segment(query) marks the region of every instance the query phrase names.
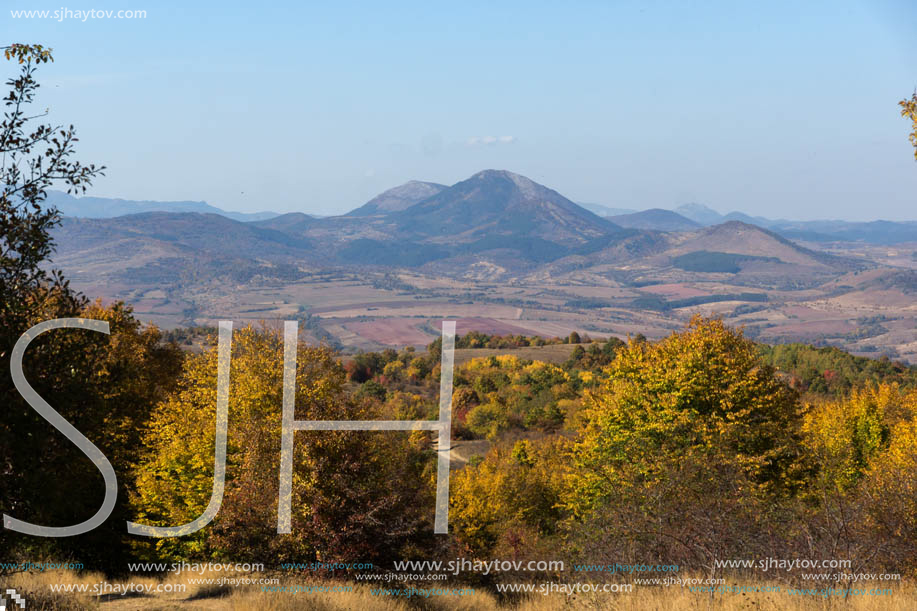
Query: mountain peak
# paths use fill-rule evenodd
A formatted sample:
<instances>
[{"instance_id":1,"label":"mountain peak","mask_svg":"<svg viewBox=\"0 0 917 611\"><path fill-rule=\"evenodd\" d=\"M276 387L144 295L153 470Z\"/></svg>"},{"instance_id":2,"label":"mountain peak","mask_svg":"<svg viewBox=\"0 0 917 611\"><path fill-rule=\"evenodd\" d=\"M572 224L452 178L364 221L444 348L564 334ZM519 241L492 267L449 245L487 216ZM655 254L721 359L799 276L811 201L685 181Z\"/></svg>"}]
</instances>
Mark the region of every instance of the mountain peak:
<instances>
[{"instance_id":1,"label":"mountain peak","mask_svg":"<svg viewBox=\"0 0 917 611\"><path fill-rule=\"evenodd\" d=\"M393 213L401 211L439 193L448 187L441 184L416 180L411 180L403 184L387 190L372 199L362 206L348 213L347 216L366 216Z\"/></svg>"},{"instance_id":2,"label":"mountain peak","mask_svg":"<svg viewBox=\"0 0 917 611\"><path fill-rule=\"evenodd\" d=\"M470 177L468 180L506 180L511 181L525 196L534 196L541 190L547 190L547 188L522 175L505 170L486 169L479 172Z\"/></svg>"},{"instance_id":3,"label":"mountain peak","mask_svg":"<svg viewBox=\"0 0 917 611\"><path fill-rule=\"evenodd\" d=\"M391 217L403 230L444 240L447 235L469 242L485 238L492 239L534 237L558 243L579 244L620 231L620 227L577 205L560 194L521 175L504 170L486 169Z\"/></svg>"}]
</instances>

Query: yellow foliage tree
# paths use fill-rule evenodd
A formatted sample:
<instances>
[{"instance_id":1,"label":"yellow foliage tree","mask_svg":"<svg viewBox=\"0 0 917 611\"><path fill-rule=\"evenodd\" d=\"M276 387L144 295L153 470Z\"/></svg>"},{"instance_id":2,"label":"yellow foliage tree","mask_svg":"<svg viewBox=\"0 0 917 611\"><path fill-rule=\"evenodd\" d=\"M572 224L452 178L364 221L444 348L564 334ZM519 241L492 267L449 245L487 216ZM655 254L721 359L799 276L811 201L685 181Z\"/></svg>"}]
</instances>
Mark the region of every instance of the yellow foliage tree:
<instances>
[{"instance_id":1,"label":"yellow foliage tree","mask_svg":"<svg viewBox=\"0 0 917 611\"><path fill-rule=\"evenodd\" d=\"M912 130L909 136L909 140L913 145L915 149L915 159L917 159L917 92L915 92L910 99L900 100L899 105L901 108L901 116L910 119L912 122Z\"/></svg>"},{"instance_id":2,"label":"yellow foliage tree","mask_svg":"<svg viewBox=\"0 0 917 611\"><path fill-rule=\"evenodd\" d=\"M211 525L188 537L157 540L158 553L174 557L205 556L270 556L274 558L313 558L323 549L325 558L358 558L364 560L395 552L420 525L433 516L432 499L427 490L423 438L403 434L331 431L299 432L295 434L292 513L293 534L276 535L281 425L283 344L280 334L248 328L234 331L229 396L229 431L226 488L221 510ZM212 489L217 370L217 354L216 346L199 355L188 358L177 390L157 408L146 436L147 456L138 468L135 504L142 522L157 525L180 525L195 519L208 504ZM299 344L297 360L295 410L296 420L347 420L374 419L369 402L357 403L344 394L345 375L330 350Z\"/></svg>"},{"instance_id":3,"label":"yellow foliage tree","mask_svg":"<svg viewBox=\"0 0 917 611\"><path fill-rule=\"evenodd\" d=\"M873 458L887 446L891 429L899 422L910 418L915 408L914 402L917 396L902 392L897 385L884 383L854 390L846 398L819 402L807 406L802 429L804 436L807 455L811 458L811 463L818 466L817 490L830 489L837 492L846 492L857 484Z\"/></svg>"},{"instance_id":4,"label":"yellow foliage tree","mask_svg":"<svg viewBox=\"0 0 917 611\"><path fill-rule=\"evenodd\" d=\"M467 467L454 475L451 486L450 522L457 538L475 554L484 554L497 550L518 554L522 545L531 546L538 538L555 532L562 515L559 505L559 496L563 483L564 448L567 441L561 438L550 438L539 441L520 440L514 444L500 444L494 447L479 465Z\"/></svg>"},{"instance_id":5,"label":"yellow foliage tree","mask_svg":"<svg viewBox=\"0 0 917 611\"><path fill-rule=\"evenodd\" d=\"M867 471L862 486L871 540L880 543L883 553L880 559L890 570L901 570L917 571L917 422L911 421L900 424L893 429L890 444L886 451L877 456Z\"/></svg>"},{"instance_id":6,"label":"yellow foliage tree","mask_svg":"<svg viewBox=\"0 0 917 611\"><path fill-rule=\"evenodd\" d=\"M626 479L647 483L663 476L665 462L691 456L703 461L716 459L731 464L759 488L773 491L797 485L790 475L798 450L795 434L798 417L798 396L758 359L753 343L719 321L694 317L684 332L676 333L657 343L632 341L618 353L599 389L588 394L582 416L586 423L571 455L577 469L573 469L566 504L579 516L600 505L613 490L624 485Z\"/></svg>"}]
</instances>

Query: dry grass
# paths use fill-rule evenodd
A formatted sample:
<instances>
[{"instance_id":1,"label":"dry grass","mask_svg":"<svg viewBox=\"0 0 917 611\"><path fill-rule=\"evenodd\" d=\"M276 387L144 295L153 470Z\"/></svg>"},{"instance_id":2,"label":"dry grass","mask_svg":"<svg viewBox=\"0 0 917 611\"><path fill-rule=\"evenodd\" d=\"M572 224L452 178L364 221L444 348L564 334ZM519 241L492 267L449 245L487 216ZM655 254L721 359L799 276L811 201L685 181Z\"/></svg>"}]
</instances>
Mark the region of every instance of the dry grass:
<instances>
[{"instance_id":1,"label":"dry grass","mask_svg":"<svg viewBox=\"0 0 917 611\"><path fill-rule=\"evenodd\" d=\"M693 593L682 587L635 587L633 592L624 594L596 594L568 596L557 594L530 597L514 604L501 605L493 594L479 590L472 596L433 596L426 598L390 598L373 595L370 591L374 586L283 575L281 581L283 585L353 586L350 592L299 593L261 592L261 586L228 587L189 585L185 593L98 597L87 594L53 594L48 586L55 583L92 584L118 581L98 573L84 572L51 571L44 573L16 574L2 578L4 588L13 587L25 595L29 610L109 609L242 611L252 609L271 611L313 610L318 611L414 611L420 609L435 611L487 611L499 609L522 611L592 610L597 611L662 611L675 610L698 611L781 610L802 611L911 611L917 607L917 589L912 585L893 582L870 583L858 587L867 591L872 588L891 588L892 595L869 595L853 596L846 600L839 597L790 596L783 587L783 592L709 595ZM186 583L189 578L202 575L183 575L163 581L153 577L132 577L130 583L148 585ZM729 581L730 585L763 585L759 582ZM440 582L415 587L444 587ZM240 576L210 573L203 577Z\"/></svg>"}]
</instances>

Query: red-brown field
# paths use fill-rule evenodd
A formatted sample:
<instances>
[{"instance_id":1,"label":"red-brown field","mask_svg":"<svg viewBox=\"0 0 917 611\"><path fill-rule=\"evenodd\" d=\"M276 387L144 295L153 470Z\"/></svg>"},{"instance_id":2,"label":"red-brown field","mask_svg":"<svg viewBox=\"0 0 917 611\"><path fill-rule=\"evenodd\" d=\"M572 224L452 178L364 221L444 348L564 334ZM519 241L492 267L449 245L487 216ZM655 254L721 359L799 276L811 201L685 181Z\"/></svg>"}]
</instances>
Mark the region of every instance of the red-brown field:
<instances>
[{"instance_id":1,"label":"red-brown field","mask_svg":"<svg viewBox=\"0 0 917 611\"><path fill-rule=\"evenodd\" d=\"M523 327L492 318L460 318L456 320L456 332L461 335L473 331L494 335L530 335L531 331ZM441 322L437 321L435 324L435 328L439 329Z\"/></svg>"},{"instance_id":2,"label":"red-brown field","mask_svg":"<svg viewBox=\"0 0 917 611\"><path fill-rule=\"evenodd\" d=\"M428 331L424 331L420 327L426 323L426 319L408 318L388 318L368 321L350 322L343 324L345 328L365 339L378 344L392 346L425 345L431 342L434 338L433 334Z\"/></svg>"}]
</instances>

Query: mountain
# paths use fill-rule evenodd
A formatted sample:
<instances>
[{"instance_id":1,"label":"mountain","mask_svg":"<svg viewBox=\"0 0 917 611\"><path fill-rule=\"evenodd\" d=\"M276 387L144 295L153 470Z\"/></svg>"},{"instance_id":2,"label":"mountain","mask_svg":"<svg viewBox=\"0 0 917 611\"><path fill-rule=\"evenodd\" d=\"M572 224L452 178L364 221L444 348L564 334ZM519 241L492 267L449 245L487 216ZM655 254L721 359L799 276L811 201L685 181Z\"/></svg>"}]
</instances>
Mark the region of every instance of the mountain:
<instances>
[{"instance_id":1,"label":"mountain","mask_svg":"<svg viewBox=\"0 0 917 611\"><path fill-rule=\"evenodd\" d=\"M671 249L667 254L675 259L675 264L683 269L690 269L678 263L691 265L690 271L728 271L720 268L740 266L744 263L778 264L783 268L833 269L838 271L856 268L859 264L850 260L805 248L767 229L738 221L730 221L703 229L694 236ZM735 254L739 259L722 256ZM708 262L711 269L702 269Z\"/></svg>"},{"instance_id":2,"label":"mountain","mask_svg":"<svg viewBox=\"0 0 917 611\"><path fill-rule=\"evenodd\" d=\"M670 210L658 209L650 209L630 214L607 217L613 222L620 226L627 228L642 229L662 231L692 231L700 228L701 224Z\"/></svg>"},{"instance_id":3,"label":"mountain","mask_svg":"<svg viewBox=\"0 0 917 611\"><path fill-rule=\"evenodd\" d=\"M124 270L169 282L210 269L215 277L297 275L283 266L354 265L416 267L440 261L447 271L488 260L507 270L527 268L571 255L583 255L607 248L630 233L615 224L584 209L554 191L516 174L488 169L450 187L428 183L413 182L375 198L372 211L390 210L386 213L369 214L370 210L335 217L319 218L296 212L254 222L239 222L215 214L191 212L151 212L107 218L65 217L65 222L56 235L61 259L76 263L82 255L109 270L122 282ZM435 194L401 210L392 210L429 191ZM140 271L143 266L152 266L154 274Z\"/></svg>"},{"instance_id":4,"label":"mountain","mask_svg":"<svg viewBox=\"0 0 917 611\"><path fill-rule=\"evenodd\" d=\"M619 232L619 226L585 209L554 191L518 174L499 170L485 170L447 188L417 204L389 216L398 232L440 243L468 243L482 241L492 242L495 248L514 240L541 240L572 247Z\"/></svg>"},{"instance_id":5,"label":"mountain","mask_svg":"<svg viewBox=\"0 0 917 611\"><path fill-rule=\"evenodd\" d=\"M708 207L697 203L688 203L675 208L675 212L701 225L705 226L714 225L723 221L722 215Z\"/></svg>"},{"instance_id":6,"label":"mountain","mask_svg":"<svg viewBox=\"0 0 917 611\"><path fill-rule=\"evenodd\" d=\"M388 190L378 195L362 206L348 213L347 216L365 216L391 213L401 211L439 193L448 188L444 185L413 180Z\"/></svg>"},{"instance_id":7,"label":"mountain","mask_svg":"<svg viewBox=\"0 0 917 611\"><path fill-rule=\"evenodd\" d=\"M68 276L80 286L91 287L97 292L108 287L123 287L129 292L140 285L170 291L180 287L204 289L215 284L230 286L262 278L275 282L295 281L305 275L305 261L321 261L321 253L316 253L308 239L211 214L163 212L150 212L140 214L98 219L65 217L52 234L57 247L53 262L67 270Z\"/></svg>"},{"instance_id":8,"label":"mountain","mask_svg":"<svg viewBox=\"0 0 917 611\"><path fill-rule=\"evenodd\" d=\"M54 235L59 251L69 251L78 247L96 246L104 243L110 247L116 243L129 255L136 251L139 243L153 241L193 250L229 255L278 260L285 257L295 258L301 256L302 251L312 249L311 241L275 229L260 227L253 223L236 221L214 214L161 212L148 212L105 219L97 219L64 217L60 229L56 230Z\"/></svg>"},{"instance_id":9,"label":"mountain","mask_svg":"<svg viewBox=\"0 0 917 611\"><path fill-rule=\"evenodd\" d=\"M166 201L132 200L92 197L75 197L62 191L48 191L46 205L57 207L64 216L87 218L111 218L125 215L149 212L182 212L208 214L216 214L224 217L243 222L262 220L279 216L272 212L244 213L225 211L201 201Z\"/></svg>"},{"instance_id":10,"label":"mountain","mask_svg":"<svg viewBox=\"0 0 917 611\"><path fill-rule=\"evenodd\" d=\"M638 212L636 209L608 207L600 204L579 202L578 205L600 216L608 217L628 214Z\"/></svg>"}]
</instances>

